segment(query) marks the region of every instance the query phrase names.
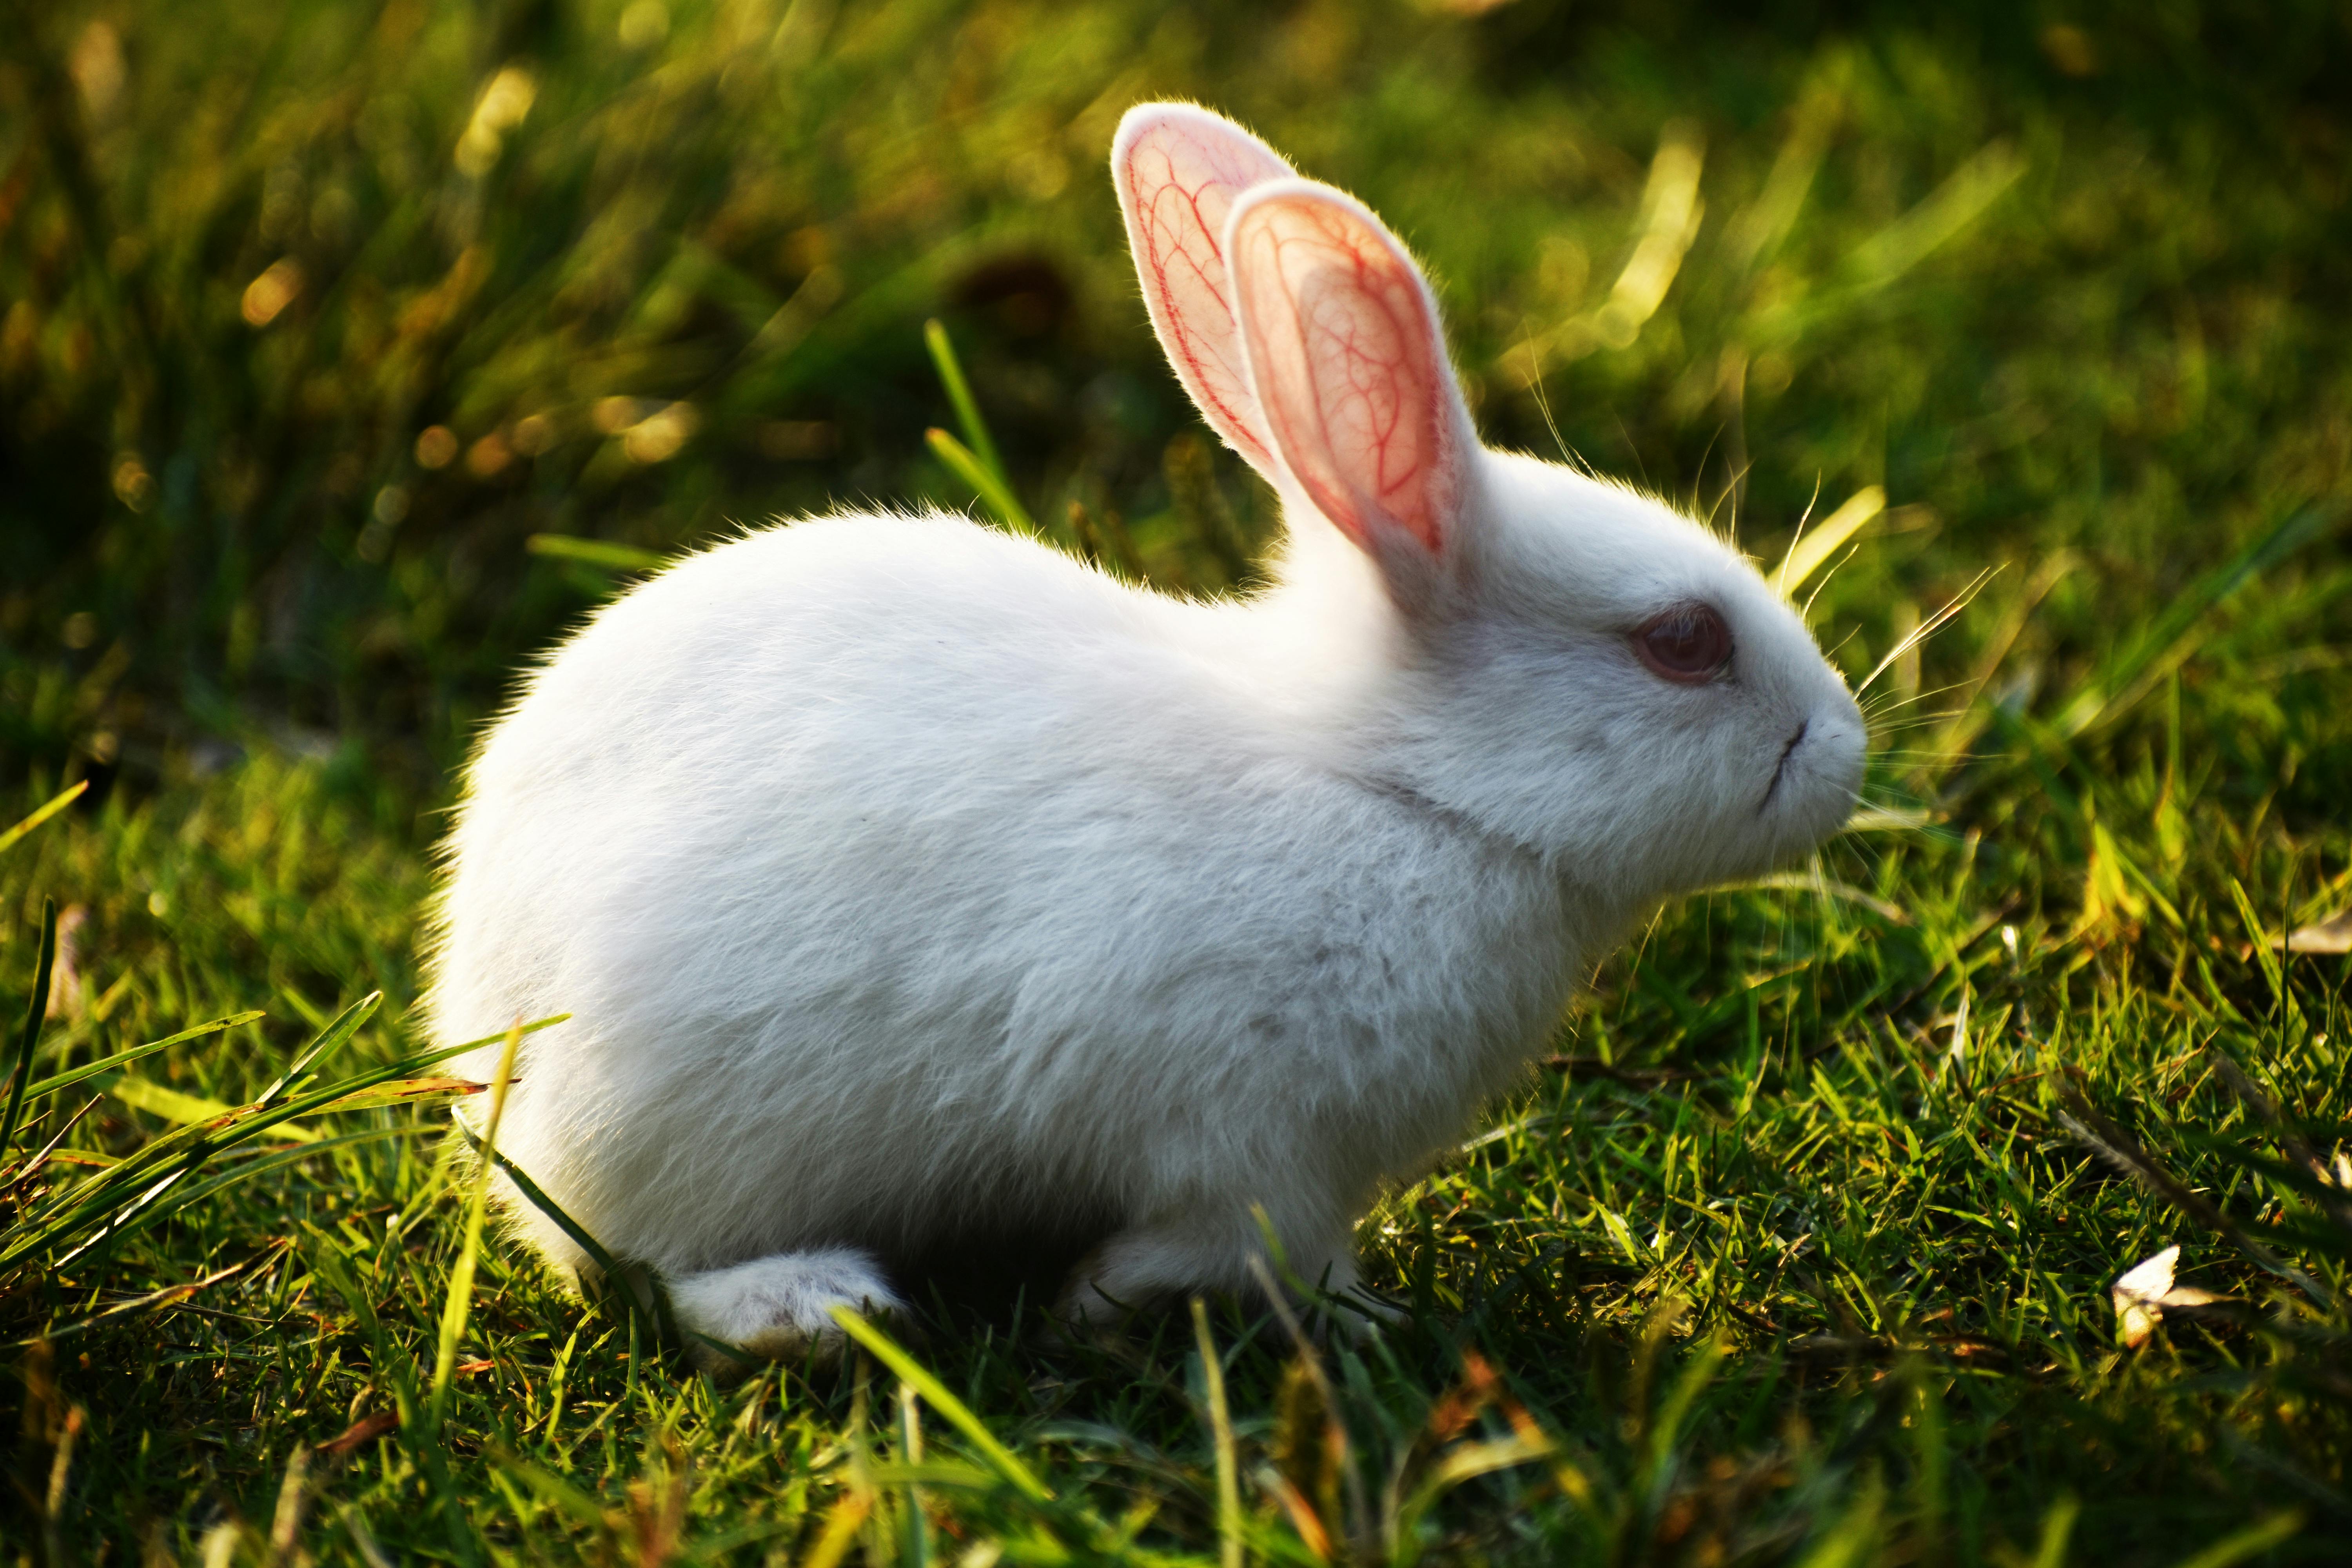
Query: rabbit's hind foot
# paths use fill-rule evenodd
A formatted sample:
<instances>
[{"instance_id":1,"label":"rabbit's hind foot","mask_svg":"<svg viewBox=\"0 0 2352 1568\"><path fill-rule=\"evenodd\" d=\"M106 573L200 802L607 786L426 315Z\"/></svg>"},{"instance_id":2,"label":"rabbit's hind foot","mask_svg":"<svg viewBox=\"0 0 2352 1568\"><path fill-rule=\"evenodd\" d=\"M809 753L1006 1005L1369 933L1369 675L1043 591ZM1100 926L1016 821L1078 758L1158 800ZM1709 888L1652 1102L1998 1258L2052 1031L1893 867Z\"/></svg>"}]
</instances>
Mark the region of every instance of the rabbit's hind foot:
<instances>
[{"instance_id":1,"label":"rabbit's hind foot","mask_svg":"<svg viewBox=\"0 0 2352 1568\"><path fill-rule=\"evenodd\" d=\"M847 1338L831 1314L839 1306L869 1317L904 1311L904 1302L887 1282L874 1257L852 1247L772 1255L731 1267L676 1279L668 1286L671 1305L696 1365L721 1378L743 1373L753 1362L796 1358L813 1352L821 1361L839 1356ZM734 1348L733 1354L706 1342Z\"/></svg>"}]
</instances>

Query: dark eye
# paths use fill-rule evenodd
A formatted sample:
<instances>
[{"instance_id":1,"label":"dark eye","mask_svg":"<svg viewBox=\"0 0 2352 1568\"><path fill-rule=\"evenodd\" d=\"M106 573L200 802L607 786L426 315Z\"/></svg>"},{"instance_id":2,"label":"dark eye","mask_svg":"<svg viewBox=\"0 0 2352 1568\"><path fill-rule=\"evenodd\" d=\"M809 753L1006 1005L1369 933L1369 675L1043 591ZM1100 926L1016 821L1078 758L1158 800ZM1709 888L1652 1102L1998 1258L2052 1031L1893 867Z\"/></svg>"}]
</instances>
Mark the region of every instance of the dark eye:
<instances>
[{"instance_id":1,"label":"dark eye","mask_svg":"<svg viewBox=\"0 0 2352 1568\"><path fill-rule=\"evenodd\" d=\"M1633 647L1645 666L1664 679L1685 684L1701 684L1712 679L1730 659L1734 648L1730 630L1718 612L1706 604L1681 605L1653 618L1633 634Z\"/></svg>"}]
</instances>

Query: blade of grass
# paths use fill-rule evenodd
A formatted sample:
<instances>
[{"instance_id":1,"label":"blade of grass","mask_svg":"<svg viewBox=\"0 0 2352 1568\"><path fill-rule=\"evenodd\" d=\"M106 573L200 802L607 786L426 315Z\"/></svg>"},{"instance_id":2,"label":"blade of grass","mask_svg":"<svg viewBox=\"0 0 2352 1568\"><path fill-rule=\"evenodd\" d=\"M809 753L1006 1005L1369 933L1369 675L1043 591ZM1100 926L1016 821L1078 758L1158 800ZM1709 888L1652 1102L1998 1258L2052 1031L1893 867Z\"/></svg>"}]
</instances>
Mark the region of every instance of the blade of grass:
<instances>
[{"instance_id":1,"label":"blade of grass","mask_svg":"<svg viewBox=\"0 0 2352 1568\"><path fill-rule=\"evenodd\" d=\"M597 1500L562 1477L525 1459L503 1443L493 1443L488 1453L493 1465L517 1479L569 1517L593 1530L603 1531L610 1528L604 1508Z\"/></svg>"},{"instance_id":2,"label":"blade of grass","mask_svg":"<svg viewBox=\"0 0 2352 1568\"><path fill-rule=\"evenodd\" d=\"M467 1099L486 1091L488 1086L470 1079L436 1077L391 1081L336 1100L320 1109L319 1114L332 1114L399 1105L423 1106L448 1100Z\"/></svg>"},{"instance_id":3,"label":"blade of grass","mask_svg":"<svg viewBox=\"0 0 2352 1568\"><path fill-rule=\"evenodd\" d=\"M1399 1506L1392 1528L1393 1539L1391 1554L1391 1568L1402 1568L1418 1558L1421 1542L1418 1531L1420 1521L1444 1494L1470 1479L1552 1457L1555 1446L1539 1436L1534 1440L1516 1435L1508 1437L1460 1444L1446 1452L1418 1488Z\"/></svg>"},{"instance_id":4,"label":"blade of grass","mask_svg":"<svg viewBox=\"0 0 2352 1568\"><path fill-rule=\"evenodd\" d=\"M1853 1504L1801 1561L1801 1568L1846 1568L1876 1561L1872 1549L1881 1543L1879 1528L1885 1489L1875 1472L1866 1476ZM2063 1560L2047 1564L2047 1568L2062 1568ZM2045 1568L2038 1558L2035 1568Z\"/></svg>"},{"instance_id":5,"label":"blade of grass","mask_svg":"<svg viewBox=\"0 0 2352 1568\"><path fill-rule=\"evenodd\" d=\"M45 1163L57 1154L72 1131L99 1103L94 1098L63 1120L52 1133L47 1143L17 1167L14 1173L16 1179L22 1180L41 1169ZM79 1150L65 1157L69 1163L89 1163L102 1167L120 1163L111 1157L93 1151Z\"/></svg>"},{"instance_id":6,"label":"blade of grass","mask_svg":"<svg viewBox=\"0 0 2352 1568\"><path fill-rule=\"evenodd\" d=\"M415 1378L415 1365L405 1345L396 1342L385 1331L371 1292L344 1259L342 1237L310 1226L319 1244L310 1251L310 1265L346 1303L359 1322L369 1342L374 1366L393 1400L399 1425L404 1430L413 1426L419 1404Z\"/></svg>"},{"instance_id":7,"label":"blade of grass","mask_svg":"<svg viewBox=\"0 0 2352 1568\"><path fill-rule=\"evenodd\" d=\"M835 1568L850 1549L873 1506L873 1492L861 1489L846 1492L831 1510L817 1541L803 1562L803 1568Z\"/></svg>"},{"instance_id":8,"label":"blade of grass","mask_svg":"<svg viewBox=\"0 0 2352 1568\"><path fill-rule=\"evenodd\" d=\"M489 1160L480 1163L467 1211L458 1255L451 1273L440 1326L434 1374L428 1397L428 1426L430 1433L438 1434L445 1420L457 1344L466 1325L487 1211L490 1182L495 1167ZM485 1149L495 1152L497 1134L510 1086L514 1060L523 1037L519 1024L509 1030L492 1081L490 1104L482 1138Z\"/></svg>"},{"instance_id":9,"label":"blade of grass","mask_svg":"<svg viewBox=\"0 0 2352 1568\"><path fill-rule=\"evenodd\" d=\"M1694 1404L1715 1376L1730 1346L1718 1331L1695 1353L1649 1421L1643 1468L1650 1478L1654 1503L1662 1504L1671 1473L1674 1445Z\"/></svg>"},{"instance_id":10,"label":"blade of grass","mask_svg":"<svg viewBox=\"0 0 2352 1568\"><path fill-rule=\"evenodd\" d=\"M2072 1531L2080 1511L2080 1502L2071 1494L2065 1494L2052 1505L2043 1521L2041 1539L2032 1562L2032 1568L2063 1568Z\"/></svg>"},{"instance_id":11,"label":"blade of grass","mask_svg":"<svg viewBox=\"0 0 2352 1568\"><path fill-rule=\"evenodd\" d=\"M420 1069L477 1047L460 1046L407 1058L315 1090L261 1112L252 1106L234 1108L223 1115L183 1128L149 1142L100 1176L68 1195L68 1202L104 1206L175 1158L200 1158L247 1142L271 1129L381 1084L414 1076ZM13 1246L0 1261L16 1257L21 1249ZM100 1193L100 1183L110 1184L106 1194Z\"/></svg>"},{"instance_id":12,"label":"blade of grass","mask_svg":"<svg viewBox=\"0 0 2352 1568\"><path fill-rule=\"evenodd\" d=\"M18 1041L16 1056L11 1070L5 1114L0 1116L0 1159L12 1149L26 1096L33 1053L46 1014L56 952L57 908L53 900L44 899L41 931L36 960L33 987Z\"/></svg>"},{"instance_id":13,"label":"blade of grass","mask_svg":"<svg viewBox=\"0 0 2352 1568\"><path fill-rule=\"evenodd\" d=\"M282 1076L270 1085L255 1102L257 1108L266 1108L278 1100L311 1064L346 1043L380 1006L383 993L373 991L347 1008L328 1026L307 1050L299 1055Z\"/></svg>"},{"instance_id":14,"label":"blade of grass","mask_svg":"<svg viewBox=\"0 0 2352 1568\"><path fill-rule=\"evenodd\" d=\"M18 823L0 833L0 852L5 852L81 795L89 788L89 780L83 780L75 784L51 799Z\"/></svg>"},{"instance_id":15,"label":"blade of grass","mask_svg":"<svg viewBox=\"0 0 2352 1568\"><path fill-rule=\"evenodd\" d=\"M967 443L981 467L1005 490L1010 489L1001 458L981 414L943 323L934 318L927 321L923 328L925 342Z\"/></svg>"},{"instance_id":16,"label":"blade of grass","mask_svg":"<svg viewBox=\"0 0 2352 1568\"><path fill-rule=\"evenodd\" d=\"M170 1047L247 1024L268 1016L257 1010L236 1014L191 1027L179 1033L105 1057L68 1071L33 1082L27 1091L28 1100L37 1100L105 1072L123 1068L131 1063Z\"/></svg>"},{"instance_id":17,"label":"blade of grass","mask_svg":"<svg viewBox=\"0 0 2352 1568\"><path fill-rule=\"evenodd\" d=\"M2263 1269L2296 1287L2316 1306L2326 1310L2328 1294L2304 1271L2249 1235L2210 1200L2183 1184L2126 1131L2096 1110L2073 1083L2060 1080L2057 1093L2073 1114L2061 1113L2059 1119L2077 1140L2116 1168L2137 1179L2179 1211L2221 1236Z\"/></svg>"},{"instance_id":18,"label":"blade of grass","mask_svg":"<svg viewBox=\"0 0 2352 1568\"><path fill-rule=\"evenodd\" d=\"M1040 531L1003 479L987 468L975 455L946 431L934 427L926 432L926 442L932 453L973 489L1004 524L1032 536Z\"/></svg>"},{"instance_id":19,"label":"blade of grass","mask_svg":"<svg viewBox=\"0 0 2352 1568\"><path fill-rule=\"evenodd\" d=\"M831 1314L845 1332L911 1385L971 1442L996 1472L1031 1500L1041 1502L1052 1500L1054 1495L1027 1466L990 1433L985 1425L928 1369L866 1319L845 1306L835 1306Z\"/></svg>"},{"instance_id":20,"label":"blade of grass","mask_svg":"<svg viewBox=\"0 0 2352 1568\"><path fill-rule=\"evenodd\" d=\"M2284 1542L2301 1532L2305 1520L2301 1510L2290 1510L2270 1515L2181 1561L2176 1568L2228 1568Z\"/></svg>"},{"instance_id":21,"label":"blade of grass","mask_svg":"<svg viewBox=\"0 0 2352 1568\"><path fill-rule=\"evenodd\" d=\"M490 1043L484 1039L419 1054L297 1096L257 1114L247 1106L215 1121L190 1125L156 1140L71 1191L36 1225L0 1234L0 1268L36 1253L67 1246L76 1236L89 1232L49 1265L57 1267L103 1241L134 1231L180 1205L156 1211L151 1206L177 1183L213 1156L254 1140L276 1127L380 1084L416 1076L423 1068ZM523 1033L564 1020L566 1014L522 1026ZM159 1177L158 1173L175 1160L178 1167Z\"/></svg>"},{"instance_id":22,"label":"blade of grass","mask_svg":"<svg viewBox=\"0 0 2352 1568\"><path fill-rule=\"evenodd\" d=\"M1344 1421L1339 1418L1339 1405L1337 1392L1291 1304L1291 1297L1265 1258L1276 1253L1272 1221L1262 1205L1254 1205L1253 1214L1268 1243L1265 1255L1252 1254L1248 1264L1267 1302L1296 1350L1297 1363L1313 1383L1330 1418L1329 1430L1335 1440L1335 1459L1345 1492L1349 1532L1358 1545L1368 1550L1374 1521L1370 1504L1369 1489Z\"/></svg>"},{"instance_id":23,"label":"blade of grass","mask_svg":"<svg viewBox=\"0 0 2352 1568\"><path fill-rule=\"evenodd\" d=\"M555 1223L610 1279L620 1279L620 1265L594 1237L568 1215L525 1172L504 1154L487 1145L462 1120L452 1117L458 1133L476 1155L502 1171L530 1202Z\"/></svg>"},{"instance_id":24,"label":"blade of grass","mask_svg":"<svg viewBox=\"0 0 2352 1568\"><path fill-rule=\"evenodd\" d=\"M213 1121L236 1116L247 1109L183 1092L127 1072L104 1089L109 1097L171 1121L184 1123ZM305 1142L315 1140L319 1135L313 1130L288 1122L279 1128L280 1136Z\"/></svg>"},{"instance_id":25,"label":"blade of grass","mask_svg":"<svg viewBox=\"0 0 2352 1568\"><path fill-rule=\"evenodd\" d=\"M591 1258L606 1283L608 1293L617 1298L631 1325L647 1316L656 1342L668 1346L681 1341L672 1318L664 1284L656 1273L640 1265L618 1259L558 1204L530 1175L506 1155L488 1146L461 1119L453 1116L455 1129L475 1155L500 1170L530 1203L551 1221ZM746 1360L735 1347L699 1334L693 1336L699 1342L740 1360ZM645 1287L647 1300L639 1300L635 1288L639 1283Z\"/></svg>"},{"instance_id":26,"label":"blade of grass","mask_svg":"<svg viewBox=\"0 0 2352 1568\"><path fill-rule=\"evenodd\" d=\"M2291 1178L2296 1186L2346 1233L2352 1234L2352 1195L2335 1182L2315 1179L2328 1167L2317 1150L2285 1120L2280 1109L2218 1044L2210 1042L2201 1048L2229 1089L2273 1131L2291 1162L2281 1173Z\"/></svg>"},{"instance_id":27,"label":"blade of grass","mask_svg":"<svg viewBox=\"0 0 2352 1568\"><path fill-rule=\"evenodd\" d=\"M16 1342L7 1348L22 1350L42 1341L54 1342L105 1322L173 1304L271 1260L292 1243L282 1238L250 1258L193 1280L164 1288L117 1304L61 1328L46 1329L39 1334Z\"/></svg>"},{"instance_id":28,"label":"blade of grass","mask_svg":"<svg viewBox=\"0 0 2352 1568\"><path fill-rule=\"evenodd\" d=\"M602 1278L601 1289L583 1290L588 1300L617 1308L627 1328L633 1358L641 1334L653 1345L667 1350L696 1343L725 1355L748 1369L760 1363L739 1347L701 1333L681 1330L675 1318L665 1279L653 1266L613 1255L522 1170L502 1153L487 1152L523 1196L586 1252ZM457 1131L478 1158L487 1152L460 1118L452 1118Z\"/></svg>"},{"instance_id":29,"label":"blade of grass","mask_svg":"<svg viewBox=\"0 0 2352 1568\"><path fill-rule=\"evenodd\" d=\"M2059 736L2071 739L2123 708L2147 683L2180 661L2193 647L2193 633L2204 616L2262 574L2328 531L2343 514L2346 501L2329 499L2291 512L2228 561L2205 574L2123 649L2112 656L2077 691L2053 722Z\"/></svg>"},{"instance_id":30,"label":"blade of grass","mask_svg":"<svg viewBox=\"0 0 2352 1568\"><path fill-rule=\"evenodd\" d=\"M920 1395L911 1384L902 1379L899 1384L900 1435L906 1492L906 1525L905 1557L909 1568L929 1568L932 1555L929 1520L924 1508L920 1488L914 1477L923 1467L924 1448L919 1413Z\"/></svg>"},{"instance_id":31,"label":"blade of grass","mask_svg":"<svg viewBox=\"0 0 2352 1568\"><path fill-rule=\"evenodd\" d=\"M1197 1296L1190 1303L1196 1342L1202 1360L1207 1405L1213 1432L1217 1492L1217 1512L1221 1568L1241 1568L1243 1553L1236 1449L1224 1383L1223 1364L1211 1331L1205 1301Z\"/></svg>"},{"instance_id":32,"label":"blade of grass","mask_svg":"<svg viewBox=\"0 0 2352 1568\"><path fill-rule=\"evenodd\" d=\"M346 1145L411 1134L422 1129L409 1125L370 1130L259 1155L213 1179L179 1192L173 1204L159 1206L158 1200L225 1149L207 1145L192 1152L180 1165L141 1192L123 1207L121 1189L133 1183L115 1183L115 1189L84 1203L66 1219L47 1227L27 1243L13 1245L0 1264L10 1263L47 1244L60 1244L93 1219L117 1210L96 1232L53 1260L52 1267L60 1268L105 1241L122 1239L249 1176ZM131 1162L127 1160L103 1173L95 1182L118 1176ZM139 1173L138 1181L152 1173L151 1170Z\"/></svg>"},{"instance_id":33,"label":"blade of grass","mask_svg":"<svg viewBox=\"0 0 2352 1568\"><path fill-rule=\"evenodd\" d=\"M173 1211L198 1203L238 1183L289 1164L313 1159L337 1150L424 1132L427 1124L414 1123L364 1130L282 1150L250 1154L181 1194ZM120 1234L127 1234L141 1227L131 1226Z\"/></svg>"},{"instance_id":34,"label":"blade of grass","mask_svg":"<svg viewBox=\"0 0 2352 1568\"><path fill-rule=\"evenodd\" d=\"M1858 490L1817 526L1794 538L1770 581L1775 593L1789 598L1846 542L1885 510L1886 497L1883 487L1873 485Z\"/></svg>"},{"instance_id":35,"label":"blade of grass","mask_svg":"<svg viewBox=\"0 0 2352 1568\"><path fill-rule=\"evenodd\" d=\"M647 573L659 571L675 558L617 542L562 534L542 532L529 535L524 542L527 552L547 558L567 560L624 573Z\"/></svg>"}]
</instances>

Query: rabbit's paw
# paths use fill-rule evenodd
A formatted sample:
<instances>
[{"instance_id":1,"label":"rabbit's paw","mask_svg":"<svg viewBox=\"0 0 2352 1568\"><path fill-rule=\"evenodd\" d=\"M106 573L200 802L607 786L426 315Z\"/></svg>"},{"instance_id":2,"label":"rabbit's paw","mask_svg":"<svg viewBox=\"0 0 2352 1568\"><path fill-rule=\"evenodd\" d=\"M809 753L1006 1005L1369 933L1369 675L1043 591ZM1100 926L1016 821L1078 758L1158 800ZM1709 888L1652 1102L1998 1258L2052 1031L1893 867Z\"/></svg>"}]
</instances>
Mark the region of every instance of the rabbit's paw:
<instances>
[{"instance_id":1,"label":"rabbit's paw","mask_svg":"<svg viewBox=\"0 0 2352 1568\"><path fill-rule=\"evenodd\" d=\"M904 1305L869 1255L848 1247L776 1255L677 1279L669 1283L670 1300L696 1364L719 1376L742 1373L750 1361L793 1358L813 1350L823 1360L841 1352L846 1337L830 1314L840 1305L868 1316L903 1311ZM731 1354L707 1342L733 1347L740 1354Z\"/></svg>"}]
</instances>

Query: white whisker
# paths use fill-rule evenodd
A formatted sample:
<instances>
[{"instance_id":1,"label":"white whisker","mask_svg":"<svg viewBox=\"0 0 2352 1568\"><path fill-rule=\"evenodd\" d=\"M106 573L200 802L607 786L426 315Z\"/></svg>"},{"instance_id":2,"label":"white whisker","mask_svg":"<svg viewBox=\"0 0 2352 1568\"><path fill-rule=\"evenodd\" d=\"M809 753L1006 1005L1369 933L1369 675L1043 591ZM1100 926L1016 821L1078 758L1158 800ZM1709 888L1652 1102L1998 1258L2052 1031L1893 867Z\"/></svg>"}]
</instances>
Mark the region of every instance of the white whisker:
<instances>
[{"instance_id":1,"label":"white whisker","mask_svg":"<svg viewBox=\"0 0 2352 1568\"><path fill-rule=\"evenodd\" d=\"M1572 468L1578 466L1578 460L1566 446L1555 421L1543 388L1540 359L1535 353L1531 324L1522 321L1529 349L1532 371L1528 384L1538 405L1540 415L1564 462Z\"/></svg>"},{"instance_id":2,"label":"white whisker","mask_svg":"<svg viewBox=\"0 0 2352 1568\"><path fill-rule=\"evenodd\" d=\"M1964 609L1997 572L1999 568L1987 568L1956 596L1895 646L1855 689L1857 698L1901 658Z\"/></svg>"}]
</instances>

